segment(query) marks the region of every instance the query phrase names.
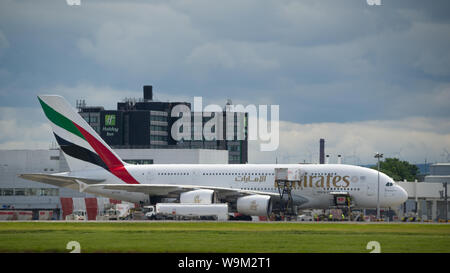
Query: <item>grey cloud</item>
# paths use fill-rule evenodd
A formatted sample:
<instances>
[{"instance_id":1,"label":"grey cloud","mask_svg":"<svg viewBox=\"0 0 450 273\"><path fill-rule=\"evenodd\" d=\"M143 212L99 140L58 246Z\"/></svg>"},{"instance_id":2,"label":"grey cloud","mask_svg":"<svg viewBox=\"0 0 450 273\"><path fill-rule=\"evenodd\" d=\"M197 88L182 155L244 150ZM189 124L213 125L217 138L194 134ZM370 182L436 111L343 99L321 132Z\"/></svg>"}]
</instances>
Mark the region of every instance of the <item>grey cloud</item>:
<instances>
[{"instance_id":1,"label":"grey cloud","mask_svg":"<svg viewBox=\"0 0 450 273\"><path fill-rule=\"evenodd\" d=\"M0 135L0 149L22 149L26 148L35 149L48 149L52 140L52 133L50 125L44 122L44 116L42 110L38 108L27 108L29 107L22 108L18 107L14 108L6 107L0 107L0 126L2 129Z\"/></svg>"},{"instance_id":2,"label":"grey cloud","mask_svg":"<svg viewBox=\"0 0 450 273\"><path fill-rule=\"evenodd\" d=\"M190 26L190 21L188 17L175 11L168 6L147 4L129 5L115 3L111 5L105 4L101 8L111 12L115 20L100 21L97 29L91 34L92 38L86 37L79 39L78 46L82 53L94 59L104 66L111 66L129 73L137 73L143 75L150 75L157 78L171 71L193 48L200 36L198 32ZM124 16L124 13L134 15Z\"/></svg>"},{"instance_id":3,"label":"grey cloud","mask_svg":"<svg viewBox=\"0 0 450 273\"><path fill-rule=\"evenodd\" d=\"M448 108L450 73L448 1L383 1L383 7L369 7L365 0L343 1L268 1L227 1L223 2L174 0L166 1L112 1L100 0L82 1L81 7L69 7L62 1L0 1L0 106L36 106L35 94L53 92L65 95L72 104L77 99L85 98L90 104L100 104L113 109L116 102L126 96L140 97L142 84L153 84L157 95L163 99L187 100L195 96L203 96L205 103L223 104L227 98L241 104L280 104L281 120L295 124L352 123L376 120L387 122L391 120L404 120L410 117L445 120L450 116ZM338 141L359 143L364 137L346 134ZM428 129L435 133L443 133L437 125ZM412 128L400 123L405 132Z\"/></svg>"},{"instance_id":4,"label":"grey cloud","mask_svg":"<svg viewBox=\"0 0 450 273\"><path fill-rule=\"evenodd\" d=\"M259 147L259 142L250 142L250 162L255 163L273 163L278 158L278 163L311 162L318 162L319 138L326 138L326 153L332 155L330 163L336 163L338 153L343 156L343 163L352 164L369 164L374 162L373 156L375 152L382 152L387 157L397 157L421 164L426 158L428 162L438 162L443 159L439 156L445 148L450 146L450 129L448 121L420 118L409 118L400 120L382 121L373 121L338 123L297 124L289 122L280 122L280 148L275 152L260 152ZM446 130L442 131L442 121Z\"/></svg>"},{"instance_id":5,"label":"grey cloud","mask_svg":"<svg viewBox=\"0 0 450 273\"><path fill-rule=\"evenodd\" d=\"M0 57L4 49L8 48L9 47L9 43L6 37L2 31L1 30L0 28Z\"/></svg>"},{"instance_id":6,"label":"grey cloud","mask_svg":"<svg viewBox=\"0 0 450 273\"><path fill-rule=\"evenodd\" d=\"M362 1L247 1L232 1L211 5L209 1L172 1L174 8L190 15L195 25L213 38L254 42L267 42L275 40L280 43L288 45L314 45L330 43L336 43L351 40L357 37L372 34L384 29L395 27L406 27L409 23L401 17L397 9L384 9L380 12L375 9L371 9Z\"/></svg>"}]
</instances>

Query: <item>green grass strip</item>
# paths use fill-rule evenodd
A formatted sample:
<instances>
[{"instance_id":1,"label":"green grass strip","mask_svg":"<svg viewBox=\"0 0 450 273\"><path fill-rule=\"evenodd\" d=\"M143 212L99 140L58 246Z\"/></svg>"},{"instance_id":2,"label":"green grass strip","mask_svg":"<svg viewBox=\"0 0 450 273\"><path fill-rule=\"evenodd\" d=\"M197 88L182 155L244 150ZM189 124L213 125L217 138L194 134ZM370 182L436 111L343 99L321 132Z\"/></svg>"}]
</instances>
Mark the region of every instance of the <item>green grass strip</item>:
<instances>
[{"instance_id":1,"label":"green grass strip","mask_svg":"<svg viewBox=\"0 0 450 273\"><path fill-rule=\"evenodd\" d=\"M367 253L371 251L366 249L368 241L378 241L381 246L381 252L396 253L450 253L450 226L445 224L352 224L316 223L312 224L290 223L194 222L145 222L141 223L125 222L116 223L80 222L76 223L58 222L1 222L0 227L0 252L69 252L66 248L66 244L70 241L78 241L81 245L81 252L197 252L268 253L286 252L297 253Z\"/></svg>"}]
</instances>

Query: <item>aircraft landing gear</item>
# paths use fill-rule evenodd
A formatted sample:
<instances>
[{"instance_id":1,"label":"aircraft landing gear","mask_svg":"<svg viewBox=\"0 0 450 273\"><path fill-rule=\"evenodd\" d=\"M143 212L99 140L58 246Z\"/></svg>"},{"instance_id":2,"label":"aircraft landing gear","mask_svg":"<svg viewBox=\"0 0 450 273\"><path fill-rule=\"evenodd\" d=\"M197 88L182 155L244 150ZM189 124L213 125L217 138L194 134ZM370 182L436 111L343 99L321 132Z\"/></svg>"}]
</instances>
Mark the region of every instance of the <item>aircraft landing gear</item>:
<instances>
[{"instance_id":1,"label":"aircraft landing gear","mask_svg":"<svg viewBox=\"0 0 450 273\"><path fill-rule=\"evenodd\" d=\"M276 180L276 185L278 189L278 191L280 195L280 216L283 217L290 217L296 215L294 211L293 205L292 190L292 181L282 180Z\"/></svg>"}]
</instances>

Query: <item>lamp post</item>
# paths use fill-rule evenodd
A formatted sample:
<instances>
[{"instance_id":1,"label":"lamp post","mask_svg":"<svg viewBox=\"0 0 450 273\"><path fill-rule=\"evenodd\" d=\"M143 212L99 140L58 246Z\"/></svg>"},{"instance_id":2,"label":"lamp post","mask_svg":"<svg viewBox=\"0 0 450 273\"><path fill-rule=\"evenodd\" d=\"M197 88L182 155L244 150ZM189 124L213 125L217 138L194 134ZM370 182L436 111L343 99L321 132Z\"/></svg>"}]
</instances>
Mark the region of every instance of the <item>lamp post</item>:
<instances>
[{"instance_id":1,"label":"lamp post","mask_svg":"<svg viewBox=\"0 0 450 273\"><path fill-rule=\"evenodd\" d=\"M380 158L384 157L382 156L384 155L377 152L374 157L377 158L378 162L378 175L377 192L377 220L381 219L380 218L380 203L379 205L380 184L379 186L380 181L379 176L380 178Z\"/></svg>"}]
</instances>

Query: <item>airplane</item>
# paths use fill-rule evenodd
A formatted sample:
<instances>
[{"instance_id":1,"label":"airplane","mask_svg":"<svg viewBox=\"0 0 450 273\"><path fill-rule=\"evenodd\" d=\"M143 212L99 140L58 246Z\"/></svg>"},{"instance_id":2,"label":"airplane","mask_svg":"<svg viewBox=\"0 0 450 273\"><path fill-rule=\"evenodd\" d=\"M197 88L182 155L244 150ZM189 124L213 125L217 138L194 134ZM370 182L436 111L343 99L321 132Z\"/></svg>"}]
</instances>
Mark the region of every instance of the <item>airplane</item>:
<instances>
[{"instance_id":1,"label":"airplane","mask_svg":"<svg viewBox=\"0 0 450 273\"><path fill-rule=\"evenodd\" d=\"M52 174L33 173L19 175L19 177L60 187L65 187L99 196L135 203L152 204L166 198L172 198L181 203L211 204L219 202L227 202L235 212L250 216L268 216L277 210L275 204L281 204L283 197L276 176L283 171L295 179L289 183L291 191L290 198L292 205L300 209L328 209L337 195L351 197L355 208L376 208L378 197L380 207L384 208L397 206L405 202L408 197L407 192L384 173L371 169L357 166L341 164L161 164L135 165L124 162L89 125L63 97L56 95L39 95L38 99L46 116L50 122L54 135L67 161L70 171Z\"/></svg>"}]
</instances>

